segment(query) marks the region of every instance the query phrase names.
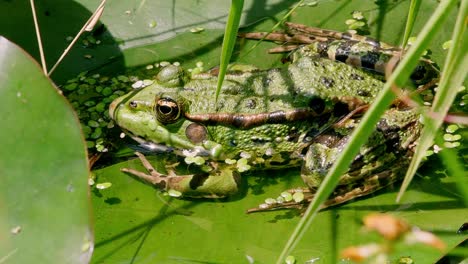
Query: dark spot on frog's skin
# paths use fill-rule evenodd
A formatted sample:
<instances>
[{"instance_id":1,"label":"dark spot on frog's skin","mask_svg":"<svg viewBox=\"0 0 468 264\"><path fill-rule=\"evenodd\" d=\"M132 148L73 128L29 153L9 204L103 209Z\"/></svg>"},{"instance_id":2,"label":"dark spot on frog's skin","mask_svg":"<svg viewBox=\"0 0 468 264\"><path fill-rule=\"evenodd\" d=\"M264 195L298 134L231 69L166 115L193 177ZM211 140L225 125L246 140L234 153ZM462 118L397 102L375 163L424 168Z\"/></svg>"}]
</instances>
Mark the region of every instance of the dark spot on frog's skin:
<instances>
[{"instance_id":1,"label":"dark spot on frog's skin","mask_svg":"<svg viewBox=\"0 0 468 264\"><path fill-rule=\"evenodd\" d=\"M316 45L317 50L321 57L328 57L328 50L330 43L330 41L323 41L325 42L321 42L317 43L317 47Z\"/></svg>"},{"instance_id":2,"label":"dark spot on frog's skin","mask_svg":"<svg viewBox=\"0 0 468 264\"><path fill-rule=\"evenodd\" d=\"M361 64L363 68L371 70L374 70L376 64L379 60L380 58L380 54L376 52L368 52L362 56L361 57Z\"/></svg>"},{"instance_id":3,"label":"dark spot on frog's skin","mask_svg":"<svg viewBox=\"0 0 468 264\"><path fill-rule=\"evenodd\" d=\"M257 104L255 99L248 99L245 105L247 108L251 109L255 109Z\"/></svg>"},{"instance_id":4,"label":"dark spot on frog's skin","mask_svg":"<svg viewBox=\"0 0 468 264\"><path fill-rule=\"evenodd\" d=\"M334 86L334 82L335 83L333 79L321 76L323 77L320 78L320 82L326 86L326 87L331 88Z\"/></svg>"},{"instance_id":5,"label":"dark spot on frog's skin","mask_svg":"<svg viewBox=\"0 0 468 264\"><path fill-rule=\"evenodd\" d=\"M50 16L51 15L50 10L49 12L48 10L44 12L45 17L46 16Z\"/></svg>"},{"instance_id":6,"label":"dark spot on frog's skin","mask_svg":"<svg viewBox=\"0 0 468 264\"><path fill-rule=\"evenodd\" d=\"M289 132L287 141L290 142L297 142L299 138L300 135L299 134L297 130L298 129L291 129Z\"/></svg>"},{"instance_id":7,"label":"dark spot on frog's skin","mask_svg":"<svg viewBox=\"0 0 468 264\"><path fill-rule=\"evenodd\" d=\"M393 132L398 132L401 128L398 126L392 126L388 125L388 124L385 119L380 119L378 123L377 124L377 130L382 132L385 134L387 134Z\"/></svg>"},{"instance_id":8,"label":"dark spot on frog's skin","mask_svg":"<svg viewBox=\"0 0 468 264\"><path fill-rule=\"evenodd\" d=\"M351 47L357 42L353 41L344 41L346 42L342 42L336 50L334 56L335 60L346 63L347 60L349 56L351 49Z\"/></svg>"},{"instance_id":9,"label":"dark spot on frog's skin","mask_svg":"<svg viewBox=\"0 0 468 264\"><path fill-rule=\"evenodd\" d=\"M364 80L364 77L360 75L355 73L351 73L349 76L351 79L356 80Z\"/></svg>"},{"instance_id":10,"label":"dark spot on frog's skin","mask_svg":"<svg viewBox=\"0 0 468 264\"><path fill-rule=\"evenodd\" d=\"M363 97L370 97L371 95L369 91L363 90L358 90L358 95L362 96Z\"/></svg>"},{"instance_id":11,"label":"dark spot on frog's skin","mask_svg":"<svg viewBox=\"0 0 468 264\"><path fill-rule=\"evenodd\" d=\"M192 91L192 92L196 90L193 88L188 87L184 87L183 90L186 91Z\"/></svg>"},{"instance_id":12,"label":"dark spot on frog's skin","mask_svg":"<svg viewBox=\"0 0 468 264\"><path fill-rule=\"evenodd\" d=\"M289 135L288 134L288 138L287 141L290 142L297 142L299 138L299 134L297 133L293 133Z\"/></svg>"},{"instance_id":13,"label":"dark spot on frog's skin","mask_svg":"<svg viewBox=\"0 0 468 264\"><path fill-rule=\"evenodd\" d=\"M399 152L400 146L400 137L398 133L396 132L392 132L390 133L384 133L385 139L386 139L385 142L387 149L388 152L393 152L396 154L400 153Z\"/></svg>"},{"instance_id":14,"label":"dark spot on frog's skin","mask_svg":"<svg viewBox=\"0 0 468 264\"><path fill-rule=\"evenodd\" d=\"M223 100L219 100L216 109L218 112L219 110L224 108L224 104L225 105Z\"/></svg>"},{"instance_id":15,"label":"dark spot on frog's skin","mask_svg":"<svg viewBox=\"0 0 468 264\"><path fill-rule=\"evenodd\" d=\"M223 89L223 93L226 94L231 95L235 95L242 94L243 92L242 87L238 86L230 86L230 87Z\"/></svg>"},{"instance_id":16,"label":"dark spot on frog's skin","mask_svg":"<svg viewBox=\"0 0 468 264\"><path fill-rule=\"evenodd\" d=\"M160 181L159 183L155 184L155 187L162 190L166 189L166 186L167 184L165 180Z\"/></svg>"},{"instance_id":17,"label":"dark spot on frog's skin","mask_svg":"<svg viewBox=\"0 0 468 264\"><path fill-rule=\"evenodd\" d=\"M199 174L194 174L192 178L189 183L190 188L193 190L197 189L198 187L203 186L204 182L208 179L209 175L208 173L201 173Z\"/></svg>"},{"instance_id":18,"label":"dark spot on frog's skin","mask_svg":"<svg viewBox=\"0 0 468 264\"><path fill-rule=\"evenodd\" d=\"M192 143L196 144L200 143L206 139L207 135L207 131L205 127L205 126L202 125L197 123L193 123L186 127L185 133L187 137Z\"/></svg>"},{"instance_id":19,"label":"dark spot on frog's skin","mask_svg":"<svg viewBox=\"0 0 468 264\"><path fill-rule=\"evenodd\" d=\"M348 105L344 103L340 102L337 102L334 106L333 111L333 115L336 117L340 117L345 115L349 113Z\"/></svg>"},{"instance_id":20,"label":"dark spot on frog's skin","mask_svg":"<svg viewBox=\"0 0 468 264\"><path fill-rule=\"evenodd\" d=\"M358 156L356 156L354 160L350 166L349 168L349 172L347 173L352 174L350 173L357 170L359 175L360 173L361 168L365 165L364 160L364 156L362 154L358 154Z\"/></svg>"},{"instance_id":21,"label":"dark spot on frog's skin","mask_svg":"<svg viewBox=\"0 0 468 264\"><path fill-rule=\"evenodd\" d=\"M230 140L229 142L229 146L234 147L236 147L238 143L237 142L236 140Z\"/></svg>"},{"instance_id":22,"label":"dark spot on frog's skin","mask_svg":"<svg viewBox=\"0 0 468 264\"><path fill-rule=\"evenodd\" d=\"M300 156L303 160L305 156L306 157L308 150L309 152L309 147L305 147L298 150L300 150ZM302 167L305 168L305 166ZM307 145L310 146L312 145Z\"/></svg>"},{"instance_id":23,"label":"dark spot on frog's skin","mask_svg":"<svg viewBox=\"0 0 468 264\"><path fill-rule=\"evenodd\" d=\"M414 69L414 70L410 76L411 80L416 81L422 80L425 76L426 74L426 70L423 66L419 65Z\"/></svg>"},{"instance_id":24,"label":"dark spot on frog's skin","mask_svg":"<svg viewBox=\"0 0 468 264\"><path fill-rule=\"evenodd\" d=\"M313 97L309 102L309 106L316 114L320 114L324 111L325 107L325 104L324 100L318 97Z\"/></svg>"},{"instance_id":25,"label":"dark spot on frog's skin","mask_svg":"<svg viewBox=\"0 0 468 264\"><path fill-rule=\"evenodd\" d=\"M264 87L268 87L272 81L272 79L267 77L265 78L263 78L262 82Z\"/></svg>"}]
</instances>

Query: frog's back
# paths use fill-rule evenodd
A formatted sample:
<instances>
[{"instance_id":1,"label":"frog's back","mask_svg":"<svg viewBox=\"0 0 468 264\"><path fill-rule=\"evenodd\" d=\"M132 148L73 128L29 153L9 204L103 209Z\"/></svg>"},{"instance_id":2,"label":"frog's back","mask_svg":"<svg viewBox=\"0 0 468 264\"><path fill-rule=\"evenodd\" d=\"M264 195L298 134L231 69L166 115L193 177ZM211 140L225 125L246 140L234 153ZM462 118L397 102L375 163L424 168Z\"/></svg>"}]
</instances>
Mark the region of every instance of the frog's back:
<instances>
[{"instance_id":1,"label":"frog's back","mask_svg":"<svg viewBox=\"0 0 468 264\"><path fill-rule=\"evenodd\" d=\"M183 97L189 100L189 112L193 114L201 114L216 111L220 113L231 113L254 114L278 111L290 111L300 108L315 107L312 105L319 99L327 101L338 100L345 98L355 98L364 103L370 103L383 86L383 81L375 75L342 63L319 57L313 57L305 56L286 67L266 70L258 70L227 74L216 108L214 99L217 78L214 76L210 77L196 78L186 84L184 89L179 92Z\"/></svg>"}]
</instances>

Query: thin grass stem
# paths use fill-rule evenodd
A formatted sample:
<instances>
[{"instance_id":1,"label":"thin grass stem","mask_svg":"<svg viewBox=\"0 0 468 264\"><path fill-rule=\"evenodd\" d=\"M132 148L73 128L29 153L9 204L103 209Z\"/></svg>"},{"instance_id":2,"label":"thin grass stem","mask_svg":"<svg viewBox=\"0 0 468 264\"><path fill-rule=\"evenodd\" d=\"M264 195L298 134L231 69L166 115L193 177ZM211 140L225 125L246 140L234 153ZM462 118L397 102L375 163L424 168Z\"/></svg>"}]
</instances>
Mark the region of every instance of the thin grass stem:
<instances>
[{"instance_id":1,"label":"thin grass stem","mask_svg":"<svg viewBox=\"0 0 468 264\"><path fill-rule=\"evenodd\" d=\"M32 11L33 18L35 29L36 34L38 43L38 45L40 56L41 63L43 72L47 75L47 68L46 63L43 46L42 47L42 42L41 37L40 30L37 18L35 7L34 0L30 0L30 3Z\"/></svg>"},{"instance_id":2,"label":"thin grass stem","mask_svg":"<svg viewBox=\"0 0 468 264\"><path fill-rule=\"evenodd\" d=\"M48 73L45 73L49 76L54 72L57 67L68 53L82 34L83 32L92 30L97 22L101 16L103 12L105 4L107 0L102 0L100 4L96 9L95 11L88 20L83 26L71 42L67 47L54 65Z\"/></svg>"}]
</instances>

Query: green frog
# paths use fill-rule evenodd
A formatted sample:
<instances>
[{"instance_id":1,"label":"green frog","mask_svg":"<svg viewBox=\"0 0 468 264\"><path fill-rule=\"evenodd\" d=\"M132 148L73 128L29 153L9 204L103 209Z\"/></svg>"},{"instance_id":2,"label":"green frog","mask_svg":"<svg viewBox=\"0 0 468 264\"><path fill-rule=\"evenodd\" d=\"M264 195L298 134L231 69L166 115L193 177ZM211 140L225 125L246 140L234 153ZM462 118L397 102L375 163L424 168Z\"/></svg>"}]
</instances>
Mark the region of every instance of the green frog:
<instances>
[{"instance_id":1,"label":"green frog","mask_svg":"<svg viewBox=\"0 0 468 264\"><path fill-rule=\"evenodd\" d=\"M218 101L214 102L217 79L216 70L191 75L179 66L170 64L162 68L157 75L153 84L133 91L115 100L110 107L110 115L125 132L148 150L176 156L187 166L189 173L180 176L170 168L166 174L156 171L141 153L136 152L148 172L122 169L161 189L186 197L218 198L231 195L239 191L240 176L244 171L280 169L291 167L301 167L301 176L307 187L308 192L301 188L290 191L313 194L346 144L352 131L359 123L363 113L383 87L384 77L378 69L384 69L397 49L368 38L344 33L314 29L316 33L306 32L297 32L293 35L279 35L269 40L282 40L302 34L310 40L304 44L296 41L294 50L290 56L291 63L281 68L262 70L246 65L233 66L225 78ZM341 177L339 185L326 205L334 205L377 190L397 180L407 168L422 127L418 110L401 104L393 106L385 112L372 135L361 149L346 174ZM423 83L430 73L431 66L423 60L413 74L413 83ZM302 201L289 200L279 205L262 205L262 209L273 209L277 207L293 207L307 202L308 198ZM305 26L292 24L287 26L309 29Z\"/></svg>"}]
</instances>

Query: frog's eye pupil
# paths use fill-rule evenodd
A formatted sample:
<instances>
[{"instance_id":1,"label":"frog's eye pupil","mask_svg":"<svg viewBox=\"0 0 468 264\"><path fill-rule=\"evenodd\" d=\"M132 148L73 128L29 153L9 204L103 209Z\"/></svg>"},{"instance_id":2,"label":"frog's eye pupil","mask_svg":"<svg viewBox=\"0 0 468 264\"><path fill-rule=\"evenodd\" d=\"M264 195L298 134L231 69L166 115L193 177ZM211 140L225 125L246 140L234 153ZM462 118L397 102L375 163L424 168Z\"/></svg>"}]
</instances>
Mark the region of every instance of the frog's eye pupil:
<instances>
[{"instance_id":1,"label":"frog's eye pupil","mask_svg":"<svg viewBox=\"0 0 468 264\"><path fill-rule=\"evenodd\" d=\"M158 121L164 124L168 124L176 122L178 120L181 111L177 103L177 102L170 98L159 98L156 103L155 111L156 113L156 117Z\"/></svg>"},{"instance_id":2,"label":"frog's eye pupil","mask_svg":"<svg viewBox=\"0 0 468 264\"><path fill-rule=\"evenodd\" d=\"M167 115L171 113L172 109L171 107L164 105L163 105L159 107L160 114L161 113L165 115Z\"/></svg>"}]
</instances>

